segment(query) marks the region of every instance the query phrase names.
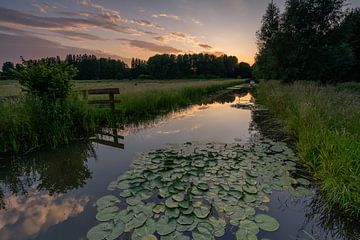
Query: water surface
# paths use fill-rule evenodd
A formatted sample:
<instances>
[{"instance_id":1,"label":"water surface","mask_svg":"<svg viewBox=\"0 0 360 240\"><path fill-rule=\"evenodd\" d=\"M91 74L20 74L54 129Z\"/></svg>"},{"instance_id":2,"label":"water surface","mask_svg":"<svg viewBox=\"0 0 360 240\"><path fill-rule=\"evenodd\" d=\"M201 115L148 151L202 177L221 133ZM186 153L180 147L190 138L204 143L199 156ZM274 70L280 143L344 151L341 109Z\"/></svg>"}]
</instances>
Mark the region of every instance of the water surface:
<instances>
[{"instance_id":1,"label":"water surface","mask_svg":"<svg viewBox=\"0 0 360 240\"><path fill-rule=\"evenodd\" d=\"M94 202L100 197L109 193L106 189L109 183L128 170L132 162L139 153L155 149L163 148L168 143L202 142L241 143L251 142L264 137L285 141L291 144L284 134L280 134L277 125L265 110L254 110L252 105L253 99L250 93L234 93L222 96L212 102L192 106L185 110L169 114L149 123L136 126L129 126L115 132L124 136L124 140L118 140L124 144L123 148L91 142L85 142L75 143L55 149L42 149L20 159L0 162L0 240L45 239L86 239L86 234L89 229L96 224L96 209ZM344 218L334 210L328 209L314 186L311 186L313 195L308 197L294 198L286 191L273 191L269 205L269 214L277 219L281 225L278 231L269 233L262 232L258 235L259 239L265 238L274 239L360 239L359 222ZM292 175L308 177L301 168ZM230 239L227 235L222 239ZM112 141L111 136L106 139Z\"/></svg>"}]
</instances>

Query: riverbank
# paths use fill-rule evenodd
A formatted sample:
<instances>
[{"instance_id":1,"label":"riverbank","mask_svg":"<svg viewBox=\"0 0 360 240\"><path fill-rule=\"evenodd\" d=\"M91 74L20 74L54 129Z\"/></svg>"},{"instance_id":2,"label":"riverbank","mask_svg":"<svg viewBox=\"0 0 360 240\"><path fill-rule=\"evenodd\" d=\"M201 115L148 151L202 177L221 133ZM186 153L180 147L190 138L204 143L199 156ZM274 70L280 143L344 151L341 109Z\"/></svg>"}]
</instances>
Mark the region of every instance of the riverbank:
<instances>
[{"instance_id":1,"label":"riverbank","mask_svg":"<svg viewBox=\"0 0 360 240\"><path fill-rule=\"evenodd\" d=\"M60 101L49 110L43 111L39 101L33 97L23 96L15 99L3 100L0 104L0 133L0 157L7 155L12 155L26 152L42 145L50 145L55 146L89 136L101 127L139 119L147 119L191 104L202 100L210 95L242 82L238 80L225 80L223 81L203 81L193 84L178 84L167 89L163 87L160 89L141 87L141 91L122 91L119 98L122 102L115 107L120 110L114 115L107 109L94 107L87 104L81 97L74 93L64 101Z\"/></svg>"},{"instance_id":2,"label":"riverbank","mask_svg":"<svg viewBox=\"0 0 360 240\"><path fill-rule=\"evenodd\" d=\"M257 102L266 106L283 125L285 131L297 140L297 149L304 164L313 174L318 181L320 189L330 205L340 209L345 213L356 217L360 216L360 100L360 94L347 86L331 86L321 87L313 83L303 82L290 85L284 85L277 81L260 82L258 90Z\"/></svg>"}]
</instances>

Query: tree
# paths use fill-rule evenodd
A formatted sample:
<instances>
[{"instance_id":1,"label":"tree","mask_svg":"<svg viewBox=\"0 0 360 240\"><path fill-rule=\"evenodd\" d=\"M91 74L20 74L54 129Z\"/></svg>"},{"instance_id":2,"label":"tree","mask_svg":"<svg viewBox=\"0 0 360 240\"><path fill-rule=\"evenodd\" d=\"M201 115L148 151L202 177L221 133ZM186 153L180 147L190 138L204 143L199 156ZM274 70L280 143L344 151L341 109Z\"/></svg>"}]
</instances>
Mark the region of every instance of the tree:
<instances>
[{"instance_id":1,"label":"tree","mask_svg":"<svg viewBox=\"0 0 360 240\"><path fill-rule=\"evenodd\" d=\"M10 62L4 62L2 68L1 78L4 79L13 79L13 70L15 69L14 67L14 63Z\"/></svg>"},{"instance_id":2,"label":"tree","mask_svg":"<svg viewBox=\"0 0 360 240\"><path fill-rule=\"evenodd\" d=\"M259 31L256 33L257 37L258 53L256 56L256 63L254 71L257 78L263 78L268 79L277 77L277 73L276 75L278 65L276 59L276 42L280 29L280 11L278 7L272 1L268 6L264 15L262 19L262 25Z\"/></svg>"},{"instance_id":3,"label":"tree","mask_svg":"<svg viewBox=\"0 0 360 240\"><path fill-rule=\"evenodd\" d=\"M252 78L252 74L251 67L248 63L242 62L240 62L238 68L238 76L240 76L242 78Z\"/></svg>"}]
</instances>

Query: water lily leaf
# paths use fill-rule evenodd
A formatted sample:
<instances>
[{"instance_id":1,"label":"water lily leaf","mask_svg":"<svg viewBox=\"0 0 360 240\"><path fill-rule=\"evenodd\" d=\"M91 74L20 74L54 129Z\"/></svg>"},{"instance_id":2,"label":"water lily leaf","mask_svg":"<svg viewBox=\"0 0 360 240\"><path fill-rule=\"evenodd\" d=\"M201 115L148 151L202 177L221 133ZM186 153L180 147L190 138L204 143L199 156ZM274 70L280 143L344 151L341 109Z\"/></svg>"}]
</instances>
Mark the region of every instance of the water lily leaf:
<instances>
[{"instance_id":1,"label":"water lily leaf","mask_svg":"<svg viewBox=\"0 0 360 240\"><path fill-rule=\"evenodd\" d=\"M164 216L160 218L160 219L157 223L157 230L158 234L164 236L162 235L167 235L175 231L176 227L176 221L174 220L169 220L168 217Z\"/></svg>"},{"instance_id":2,"label":"water lily leaf","mask_svg":"<svg viewBox=\"0 0 360 240\"><path fill-rule=\"evenodd\" d=\"M310 181L306 179L302 178L298 178L297 181L298 183L305 186L309 186L310 185Z\"/></svg>"},{"instance_id":3,"label":"water lily leaf","mask_svg":"<svg viewBox=\"0 0 360 240\"><path fill-rule=\"evenodd\" d=\"M157 214L165 212L166 208L166 206L162 203L160 204L158 204L153 207L153 212Z\"/></svg>"},{"instance_id":4,"label":"water lily leaf","mask_svg":"<svg viewBox=\"0 0 360 240\"><path fill-rule=\"evenodd\" d=\"M136 197L130 197L126 199L127 204L132 206L139 205L143 204L140 198Z\"/></svg>"},{"instance_id":5,"label":"water lily leaf","mask_svg":"<svg viewBox=\"0 0 360 240\"><path fill-rule=\"evenodd\" d=\"M142 237L141 240L157 240L157 237L154 235L149 235Z\"/></svg>"},{"instance_id":6,"label":"water lily leaf","mask_svg":"<svg viewBox=\"0 0 360 240\"><path fill-rule=\"evenodd\" d=\"M136 194L138 195L141 200L145 200L151 198L151 197L153 194L153 192L149 190L145 190L147 189L140 191Z\"/></svg>"},{"instance_id":7,"label":"water lily leaf","mask_svg":"<svg viewBox=\"0 0 360 240\"><path fill-rule=\"evenodd\" d=\"M194 217L190 215L182 215L177 219L177 223L181 224L182 225L191 225L194 221Z\"/></svg>"},{"instance_id":8,"label":"water lily leaf","mask_svg":"<svg viewBox=\"0 0 360 240\"><path fill-rule=\"evenodd\" d=\"M147 219L147 216L143 213L138 213L140 214L135 214L133 219L131 220L132 224L135 227L133 228L138 228L142 226L143 226Z\"/></svg>"},{"instance_id":9,"label":"water lily leaf","mask_svg":"<svg viewBox=\"0 0 360 240\"><path fill-rule=\"evenodd\" d=\"M170 218L178 218L180 214L180 210L177 208L170 208L166 210L165 215Z\"/></svg>"},{"instance_id":10,"label":"water lily leaf","mask_svg":"<svg viewBox=\"0 0 360 240\"><path fill-rule=\"evenodd\" d=\"M192 234L193 239L196 240L210 240L215 238L213 236L209 234L203 233L197 231L193 231Z\"/></svg>"},{"instance_id":11,"label":"water lily leaf","mask_svg":"<svg viewBox=\"0 0 360 240\"><path fill-rule=\"evenodd\" d=\"M255 186L248 185L244 185L243 188L244 191L250 194L255 194L259 191L258 190Z\"/></svg>"},{"instance_id":12,"label":"water lily leaf","mask_svg":"<svg viewBox=\"0 0 360 240\"><path fill-rule=\"evenodd\" d=\"M125 225L122 221L118 221L114 227L113 228L109 235L106 238L106 240L114 240L118 238L122 233L123 235L123 233L125 229Z\"/></svg>"},{"instance_id":13,"label":"water lily leaf","mask_svg":"<svg viewBox=\"0 0 360 240\"><path fill-rule=\"evenodd\" d=\"M312 192L310 190L303 187L297 187L296 190L300 195L301 196L308 196L312 195Z\"/></svg>"},{"instance_id":14,"label":"water lily leaf","mask_svg":"<svg viewBox=\"0 0 360 240\"><path fill-rule=\"evenodd\" d=\"M255 221L261 229L262 229L266 231L271 231L269 232L275 231L279 228L279 224L277 220L274 218L270 216L263 214L257 214L255 217Z\"/></svg>"},{"instance_id":15,"label":"water lily leaf","mask_svg":"<svg viewBox=\"0 0 360 240\"><path fill-rule=\"evenodd\" d=\"M205 206L202 206L198 208L194 208L193 213L194 211L194 213L198 218L202 219L206 218L209 214L210 213L210 209L209 208Z\"/></svg>"},{"instance_id":16,"label":"water lily leaf","mask_svg":"<svg viewBox=\"0 0 360 240\"><path fill-rule=\"evenodd\" d=\"M171 208L176 208L178 207L178 203L173 200L172 198L168 198L165 202L166 207Z\"/></svg>"},{"instance_id":17,"label":"water lily leaf","mask_svg":"<svg viewBox=\"0 0 360 240\"><path fill-rule=\"evenodd\" d=\"M165 236L161 236L161 240L190 240L190 238L189 237L182 234L183 233L177 232L176 231L170 234Z\"/></svg>"},{"instance_id":18,"label":"water lily leaf","mask_svg":"<svg viewBox=\"0 0 360 240\"><path fill-rule=\"evenodd\" d=\"M197 186L197 188L203 191L205 191L209 189L208 184L206 183L199 183Z\"/></svg>"},{"instance_id":19,"label":"water lily leaf","mask_svg":"<svg viewBox=\"0 0 360 240\"><path fill-rule=\"evenodd\" d=\"M132 239L142 239L147 236L154 234L156 230L156 225L154 220L152 219L147 219L145 223L142 227L135 229L132 235Z\"/></svg>"},{"instance_id":20,"label":"water lily leaf","mask_svg":"<svg viewBox=\"0 0 360 240\"><path fill-rule=\"evenodd\" d=\"M113 225L110 223L101 223L93 227L88 231L87 235L87 239L90 240L104 240L109 234L112 229L113 229Z\"/></svg>"},{"instance_id":21,"label":"water lily leaf","mask_svg":"<svg viewBox=\"0 0 360 240\"><path fill-rule=\"evenodd\" d=\"M178 201L176 202L180 202L184 200L184 194L180 193L178 194L176 194L172 196L173 200Z\"/></svg>"},{"instance_id":22,"label":"water lily leaf","mask_svg":"<svg viewBox=\"0 0 360 240\"><path fill-rule=\"evenodd\" d=\"M120 193L120 195L121 197L126 198L131 197L132 196L132 192L130 190L126 189L124 190Z\"/></svg>"},{"instance_id":23,"label":"water lily leaf","mask_svg":"<svg viewBox=\"0 0 360 240\"><path fill-rule=\"evenodd\" d=\"M121 200L116 197L112 195L107 195L105 196L104 196L100 198L96 201L96 204L99 209L99 210L105 208L112 206L115 204L121 202L119 201Z\"/></svg>"},{"instance_id":24,"label":"water lily leaf","mask_svg":"<svg viewBox=\"0 0 360 240\"><path fill-rule=\"evenodd\" d=\"M119 209L118 207L114 206L112 207L110 207L103 209L96 214L96 219L99 221L108 221L115 218Z\"/></svg>"}]
</instances>

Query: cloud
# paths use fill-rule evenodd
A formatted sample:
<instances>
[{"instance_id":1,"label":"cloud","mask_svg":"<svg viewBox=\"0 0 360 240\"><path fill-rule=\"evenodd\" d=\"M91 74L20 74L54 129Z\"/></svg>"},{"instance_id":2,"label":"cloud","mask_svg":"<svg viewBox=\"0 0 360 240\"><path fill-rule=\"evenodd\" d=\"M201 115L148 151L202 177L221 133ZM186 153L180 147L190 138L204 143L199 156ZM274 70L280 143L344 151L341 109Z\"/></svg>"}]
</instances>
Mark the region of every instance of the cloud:
<instances>
[{"instance_id":1,"label":"cloud","mask_svg":"<svg viewBox=\"0 0 360 240\"><path fill-rule=\"evenodd\" d=\"M133 19L123 18L118 11L107 8L102 5L93 3L92 1L88 0L80 0L80 4L87 7L90 7L100 12L99 14L98 14L87 12L89 16L91 15L94 17L100 17L114 23L133 23L138 25L141 26L153 28L160 30L164 30L164 27L161 26L155 23L153 23L147 20L140 19Z\"/></svg>"},{"instance_id":2,"label":"cloud","mask_svg":"<svg viewBox=\"0 0 360 240\"><path fill-rule=\"evenodd\" d=\"M58 34L62 36L71 40L91 40L102 41L107 40L103 38L98 36L86 33L73 31L67 30L55 30L53 32Z\"/></svg>"},{"instance_id":3,"label":"cloud","mask_svg":"<svg viewBox=\"0 0 360 240\"><path fill-rule=\"evenodd\" d=\"M123 41L129 44L129 46L139 48L144 50L151 51L157 53L178 53L182 52L182 51L170 46L164 45L160 45L150 42L139 40L135 40L122 38L117 40Z\"/></svg>"},{"instance_id":4,"label":"cloud","mask_svg":"<svg viewBox=\"0 0 360 240\"><path fill-rule=\"evenodd\" d=\"M153 14L152 17L157 18L163 17L166 18L176 20L180 20L181 18L179 16L171 14L165 13L156 13L158 14Z\"/></svg>"},{"instance_id":5,"label":"cloud","mask_svg":"<svg viewBox=\"0 0 360 240\"><path fill-rule=\"evenodd\" d=\"M173 41L181 41L185 42L196 43L195 38L195 37L184 33L178 32L173 32L169 34L156 37L154 37L154 39L162 42Z\"/></svg>"},{"instance_id":6,"label":"cloud","mask_svg":"<svg viewBox=\"0 0 360 240\"><path fill-rule=\"evenodd\" d=\"M203 26L203 23L198 20L194 19L191 19L192 22L199 26Z\"/></svg>"},{"instance_id":7,"label":"cloud","mask_svg":"<svg viewBox=\"0 0 360 240\"><path fill-rule=\"evenodd\" d=\"M0 23L7 23L20 25L50 30L68 30L85 29L89 27L96 27L123 33L140 35L143 34L153 34L153 33L146 31L141 30L131 26L122 26L115 23L109 20L112 17L106 16L109 18L95 18L93 13L88 13L87 12L88 16L82 15L86 18L60 17L42 17L21 12L16 10L4 8L0 7Z\"/></svg>"},{"instance_id":8,"label":"cloud","mask_svg":"<svg viewBox=\"0 0 360 240\"><path fill-rule=\"evenodd\" d=\"M51 196L46 194L36 193L34 192L25 197L20 197L12 195L6 198L5 200L11 208L11 211L6 211L0 215L0 227L2 240L19 239L28 239L36 237L40 233L45 231L50 227L65 221L82 213L91 199L87 196L76 199L73 197L63 198L59 196Z\"/></svg>"},{"instance_id":9,"label":"cloud","mask_svg":"<svg viewBox=\"0 0 360 240\"><path fill-rule=\"evenodd\" d=\"M142 20L132 19L130 20L128 21L130 21L137 24L141 26L144 26L154 28L160 30L164 30L165 28L160 25L156 24L146 20L140 19Z\"/></svg>"},{"instance_id":10,"label":"cloud","mask_svg":"<svg viewBox=\"0 0 360 240\"><path fill-rule=\"evenodd\" d=\"M32 4L39 12L43 13L47 13L49 9L53 9L57 8L57 5L53 4L51 4L47 2L43 1L45 2L37 3L39 2L33 2Z\"/></svg>"},{"instance_id":11,"label":"cloud","mask_svg":"<svg viewBox=\"0 0 360 240\"><path fill-rule=\"evenodd\" d=\"M221 56L226 55L226 53L220 51L208 52L210 51L205 52L207 51L201 53L212 55L214 55L218 57Z\"/></svg>"},{"instance_id":12,"label":"cloud","mask_svg":"<svg viewBox=\"0 0 360 240\"><path fill-rule=\"evenodd\" d=\"M202 43L198 44L199 46L203 48L208 50L213 48L213 47L207 44L200 44Z\"/></svg>"},{"instance_id":13,"label":"cloud","mask_svg":"<svg viewBox=\"0 0 360 240\"><path fill-rule=\"evenodd\" d=\"M59 56L63 58L68 54L93 54L99 57L103 57L116 59L120 59L128 63L130 62L130 59L126 58L113 54L108 53L100 50L93 50L82 48L73 47L62 45L62 44L34 36L22 34L23 35L13 35L0 33L0 52L2 53L0 56L0 64L6 61L19 62L20 60L20 56L22 56L26 59L35 59L47 57L52 56Z\"/></svg>"}]
</instances>

